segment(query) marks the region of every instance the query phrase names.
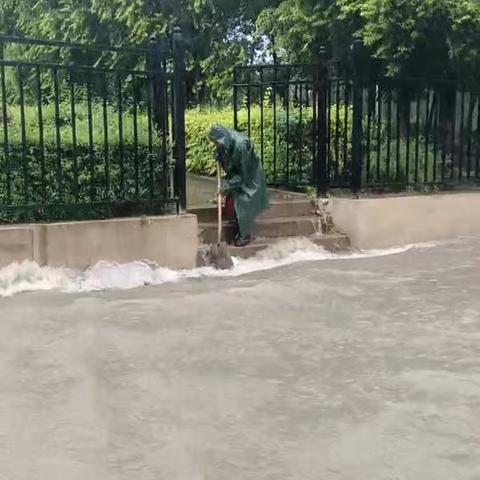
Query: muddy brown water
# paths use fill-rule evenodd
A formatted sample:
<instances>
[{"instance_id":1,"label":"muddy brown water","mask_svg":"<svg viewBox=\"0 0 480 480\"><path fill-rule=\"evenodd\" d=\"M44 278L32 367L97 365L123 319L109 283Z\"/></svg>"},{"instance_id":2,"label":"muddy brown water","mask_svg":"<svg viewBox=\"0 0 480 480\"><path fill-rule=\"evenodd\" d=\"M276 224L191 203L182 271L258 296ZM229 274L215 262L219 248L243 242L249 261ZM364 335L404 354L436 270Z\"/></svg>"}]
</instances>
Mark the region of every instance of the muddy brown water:
<instances>
[{"instance_id":1,"label":"muddy brown water","mask_svg":"<svg viewBox=\"0 0 480 480\"><path fill-rule=\"evenodd\" d=\"M468 239L439 246L382 257L301 263L235 278L205 278L133 290L69 295L58 292L22 294L0 300L1 321L0 356L0 480L159 480L318 480L480 480L480 239Z\"/></svg>"}]
</instances>

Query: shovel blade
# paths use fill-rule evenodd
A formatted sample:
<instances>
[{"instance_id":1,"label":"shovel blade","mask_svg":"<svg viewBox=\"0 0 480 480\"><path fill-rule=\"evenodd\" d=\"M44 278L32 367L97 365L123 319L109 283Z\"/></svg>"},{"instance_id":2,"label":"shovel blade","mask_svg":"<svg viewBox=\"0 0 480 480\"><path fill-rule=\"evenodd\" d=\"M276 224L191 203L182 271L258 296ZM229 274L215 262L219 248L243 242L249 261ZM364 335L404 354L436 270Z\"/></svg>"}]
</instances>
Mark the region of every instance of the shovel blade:
<instances>
[{"instance_id":1,"label":"shovel blade","mask_svg":"<svg viewBox=\"0 0 480 480\"><path fill-rule=\"evenodd\" d=\"M234 267L233 261L231 256L225 243L220 243L211 246L209 253L209 263L215 268L221 270L228 270Z\"/></svg>"}]
</instances>

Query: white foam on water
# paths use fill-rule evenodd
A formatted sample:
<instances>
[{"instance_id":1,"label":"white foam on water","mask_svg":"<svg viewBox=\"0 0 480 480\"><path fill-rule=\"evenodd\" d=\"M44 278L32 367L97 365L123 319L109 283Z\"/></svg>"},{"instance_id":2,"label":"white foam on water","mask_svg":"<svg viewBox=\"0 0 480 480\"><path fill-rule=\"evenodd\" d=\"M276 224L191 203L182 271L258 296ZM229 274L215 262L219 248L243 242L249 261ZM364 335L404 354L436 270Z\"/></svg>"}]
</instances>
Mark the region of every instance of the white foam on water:
<instances>
[{"instance_id":1,"label":"white foam on water","mask_svg":"<svg viewBox=\"0 0 480 480\"><path fill-rule=\"evenodd\" d=\"M29 261L25 261L21 263L13 263L4 268L0 269L0 297L4 297L27 291L46 290L52 290L56 289L63 290L68 290L75 278L75 274L72 270L47 267L40 267L37 263Z\"/></svg>"},{"instance_id":2,"label":"white foam on water","mask_svg":"<svg viewBox=\"0 0 480 480\"><path fill-rule=\"evenodd\" d=\"M23 292L34 291L59 290L70 293L117 289L130 289L148 285L157 285L195 278L210 277L235 277L259 271L272 269L299 262L312 261L369 258L403 253L413 248L426 248L438 245L434 243L411 245L391 249L350 252L338 254L331 253L304 238L293 238L279 241L250 259L234 259L234 269L225 271L217 270L212 267L206 267L177 271L161 267L146 261L137 261L124 264L118 264L102 261L82 272L64 268L41 267L34 262L13 263L6 267L0 269L0 297L7 297Z\"/></svg>"}]
</instances>

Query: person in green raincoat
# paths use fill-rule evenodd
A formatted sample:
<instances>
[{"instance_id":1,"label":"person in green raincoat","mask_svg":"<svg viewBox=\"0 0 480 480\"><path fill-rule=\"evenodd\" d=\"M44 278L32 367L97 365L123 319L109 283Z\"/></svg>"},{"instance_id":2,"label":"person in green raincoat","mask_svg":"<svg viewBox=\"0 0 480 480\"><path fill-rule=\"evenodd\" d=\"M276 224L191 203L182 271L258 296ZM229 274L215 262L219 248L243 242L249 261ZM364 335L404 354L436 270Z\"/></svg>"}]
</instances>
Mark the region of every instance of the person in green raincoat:
<instances>
[{"instance_id":1,"label":"person in green raincoat","mask_svg":"<svg viewBox=\"0 0 480 480\"><path fill-rule=\"evenodd\" d=\"M256 217L269 207L269 201L264 172L251 140L245 134L219 126L215 126L210 130L209 137L216 147L217 159L225 173L225 178L222 184L222 194L226 196L226 200L233 200L237 230L234 244L238 246L246 246L251 241Z\"/></svg>"}]
</instances>

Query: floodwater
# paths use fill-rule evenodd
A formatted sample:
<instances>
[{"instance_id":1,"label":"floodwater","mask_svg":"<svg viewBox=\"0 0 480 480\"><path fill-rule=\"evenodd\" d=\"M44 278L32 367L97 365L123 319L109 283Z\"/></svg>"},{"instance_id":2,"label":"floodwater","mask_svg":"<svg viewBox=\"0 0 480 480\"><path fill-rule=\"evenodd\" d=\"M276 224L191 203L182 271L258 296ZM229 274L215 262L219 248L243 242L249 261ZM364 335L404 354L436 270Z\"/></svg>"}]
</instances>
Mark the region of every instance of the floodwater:
<instances>
[{"instance_id":1,"label":"floodwater","mask_svg":"<svg viewBox=\"0 0 480 480\"><path fill-rule=\"evenodd\" d=\"M88 291L99 287L99 279L119 288L122 269L79 280L71 273L52 271L43 274L26 265L36 280L28 287L27 272L0 271L0 287L5 295L31 288L48 288L48 283L76 293L63 293L59 290L17 294L0 298L1 325L0 348L0 480L133 480L453 480L480 479L480 239L467 239L431 247L417 248L390 254L338 258L311 256L311 260L266 270L243 266L245 275L217 277L156 272L146 282L160 284L130 290ZM146 273L138 266L127 286L135 286ZM23 282L24 288L13 289L14 282Z\"/></svg>"}]
</instances>

